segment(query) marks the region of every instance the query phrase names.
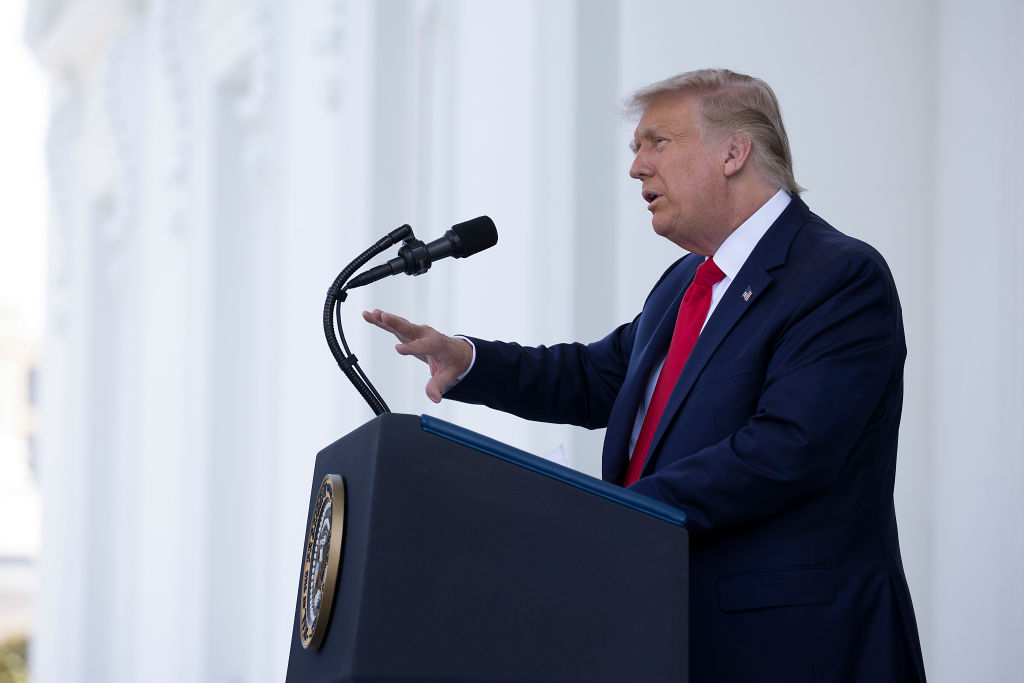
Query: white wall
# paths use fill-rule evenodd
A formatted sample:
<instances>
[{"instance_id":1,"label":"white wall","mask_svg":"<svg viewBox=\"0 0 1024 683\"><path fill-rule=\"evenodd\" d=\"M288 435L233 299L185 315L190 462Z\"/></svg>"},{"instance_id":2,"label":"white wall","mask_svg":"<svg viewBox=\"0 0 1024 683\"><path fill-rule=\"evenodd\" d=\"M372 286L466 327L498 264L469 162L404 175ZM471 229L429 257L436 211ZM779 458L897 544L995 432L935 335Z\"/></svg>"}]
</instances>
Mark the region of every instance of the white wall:
<instances>
[{"instance_id":1,"label":"white wall","mask_svg":"<svg viewBox=\"0 0 1024 683\"><path fill-rule=\"evenodd\" d=\"M945 680L1019 681L1020 635L1024 629L1024 590L1020 578L1024 562L1024 515L1019 499L1024 479L1024 432L1020 418L1024 409L1024 364L1020 352L1024 339L1024 306L1016 293L1024 275L1024 210L1020 207L1024 178L1021 162L1024 143L1024 53L1020 38L1024 29L1024 5L1010 0L975 5L940 3L938 15L938 57L935 161L934 230L929 253L934 274L929 298L933 308L930 425L934 450L933 470L934 588L932 664Z\"/></svg>"},{"instance_id":2,"label":"white wall","mask_svg":"<svg viewBox=\"0 0 1024 683\"><path fill-rule=\"evenodd\" d=\"M455 222L486 213L499 225L500 245L467 261L438 263L424 278L396 278L353 293L344 310L349 343L395 412L433 413L535 452L566 444L572 465L596 474L602 433L527 423L477 407L426 402L422 365L393 355L390 340L357 320L360 308L383 307L446 330L533 343L595 339L636 313L652 283L679 252L651 232L637 183L627 177L631 123L618 120L618 102L636 87L692 67L723 66L765 77L780 97L807 203L836 226L877 246L890 262L903 299L909 351L897 494L903 549L932 681L1012 680L1018 668L1012 644L1024 625L1024 597L1015 576L1024 566L1021 452L1023 305L1015 295L1024 248L1021 230L1021 9L1014 0L827 3L796 0L711 4L609 0L490 2L463 0L314 0L307 2L163 0L38 0L31 5L28 38L50 76L54 94L49 147L53 214L41 465L46 501L42 601L33 655L35 681L281 680L285 666L310 473L316 451L372 416L336 368L321 336L322 299L337 270L378 236L407 221L426 239ZM969 275L983 268L984 290L974 289Z\"/></svg>"}]
</instances>

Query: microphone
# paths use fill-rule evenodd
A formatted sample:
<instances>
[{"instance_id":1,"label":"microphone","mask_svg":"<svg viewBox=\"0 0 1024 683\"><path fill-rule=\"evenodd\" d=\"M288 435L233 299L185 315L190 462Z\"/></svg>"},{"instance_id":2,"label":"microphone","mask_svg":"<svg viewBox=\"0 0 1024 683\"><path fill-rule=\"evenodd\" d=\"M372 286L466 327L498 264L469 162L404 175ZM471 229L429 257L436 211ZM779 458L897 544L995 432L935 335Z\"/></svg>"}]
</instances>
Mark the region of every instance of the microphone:
<instances>
[{"instance_id":1,"label":"microphone","mask_svg":"<svg viewBox=\"0 0 1024 683\"><path fill-rule=\"evenodd\" d=\"M455 258L465 258L495 245L497 241L497 231L493 222L488 216L482 216L454 225L441 237L427 244L414 238L406 239L404 245L400 248L398 256L355 277L347 283L346 290L366 285L386 277L403 273L411 275L419 275L427 271L433 262L451 256Z\"/></svg>"}]
</instances>

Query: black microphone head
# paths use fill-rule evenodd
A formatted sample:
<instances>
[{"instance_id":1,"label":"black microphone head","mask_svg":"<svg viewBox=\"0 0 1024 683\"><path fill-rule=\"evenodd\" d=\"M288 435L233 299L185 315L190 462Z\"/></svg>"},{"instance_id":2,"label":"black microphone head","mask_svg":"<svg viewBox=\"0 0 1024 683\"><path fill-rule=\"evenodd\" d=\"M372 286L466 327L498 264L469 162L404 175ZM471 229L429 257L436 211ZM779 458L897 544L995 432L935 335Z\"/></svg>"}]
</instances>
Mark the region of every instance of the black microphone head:
<instances>
[{"instance_id":1,"label":"black microphone head","mask_svg":"<svg viewBox=\"0 0 1024 683\"><path fill-rule=\"evenodd\" d=\"M470 256L495 245L498 238L495 223L487 216L481 216L455 225L446 233L452 242L452 257L461 258Z\"/></svg>"}]
</instances>

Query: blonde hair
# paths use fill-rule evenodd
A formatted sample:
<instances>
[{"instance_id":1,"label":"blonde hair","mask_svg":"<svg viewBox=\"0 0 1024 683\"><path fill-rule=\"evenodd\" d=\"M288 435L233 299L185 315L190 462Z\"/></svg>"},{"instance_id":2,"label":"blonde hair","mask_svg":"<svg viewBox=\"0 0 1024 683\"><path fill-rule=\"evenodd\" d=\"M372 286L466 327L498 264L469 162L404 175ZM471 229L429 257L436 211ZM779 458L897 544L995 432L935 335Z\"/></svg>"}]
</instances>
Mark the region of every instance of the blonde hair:
<instances>
[{"instance_id":1,"label":"blonde hair","mask_svg":"<svg viewBox=\"0 0 1024 683\"><path fill-rule=\"evenodd\" d=\"M760 79L723 69L703 69L680 74L645 87L635 92L625 103L625 112L636 118L654 102L669 97L692 96L696 98L702 138L709 132L724 137L740 130L751 138L754 164L761 178L769 185L783 188L792 194L798 194L804 190L795 180L792 168L792 157L777 98L769 85Z\"/></svg>"}]
</instances>

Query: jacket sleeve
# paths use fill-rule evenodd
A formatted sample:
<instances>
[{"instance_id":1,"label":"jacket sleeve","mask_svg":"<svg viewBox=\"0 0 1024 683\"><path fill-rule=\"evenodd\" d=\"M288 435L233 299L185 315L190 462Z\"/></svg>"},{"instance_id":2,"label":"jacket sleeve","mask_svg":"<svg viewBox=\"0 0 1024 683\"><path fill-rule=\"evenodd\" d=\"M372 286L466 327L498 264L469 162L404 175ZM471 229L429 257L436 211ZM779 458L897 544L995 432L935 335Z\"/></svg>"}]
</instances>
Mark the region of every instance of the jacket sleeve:
<instances>
[{"instance_id":1,"label":"jacket sleeve","mask_svg":"<svg viewBox=\"0 0 1024 683\"><path fill-rule=\"evenodd\" d=\"M531 420L574 425L594 429L606 427L616 397L625 379L642 317L643 311L629 323L620 326L602 339L591 344L569 343L550 346L525 347L515 343L488 341L469 336L476 348L476 362L469 374L445 393L445 397L462 402L480 404ZM646 307L655 291L691 256L678 259L660 277L645 302Z\"/></svg>"},{"instance_id":2,"label":"jacket sleeve","mask_svg":"<svg viewBox=\"0 0 1024 683\"><path fill-rule=\"evenodd\" d=\"M474 367L464 379L446 392L445 397L463 402L483 405L531 420L570 424L593 429L605 427L616 395L625 377L634 340L637 320L619 327L602 339L591 344L569 343L549 346L525 347L515 343L482 340L470 337L476 348L477 357Z\"/></svg>"}]
</instances>

